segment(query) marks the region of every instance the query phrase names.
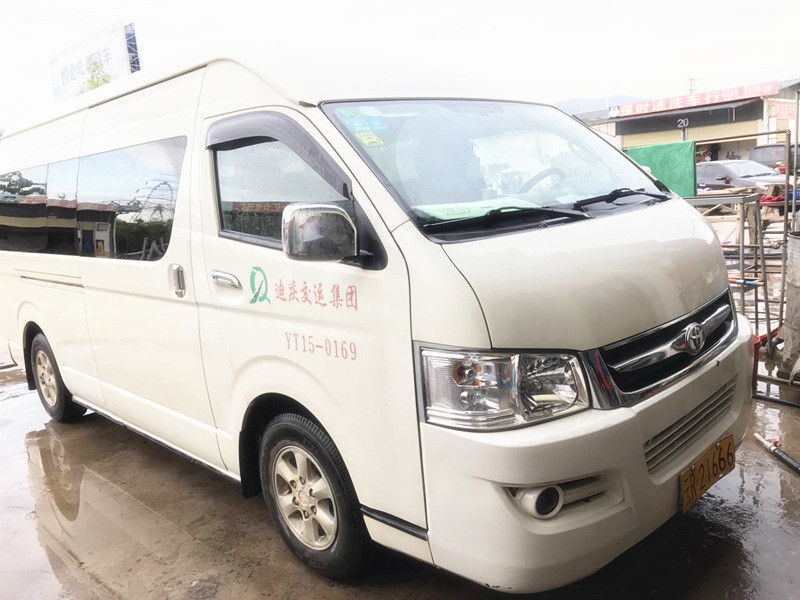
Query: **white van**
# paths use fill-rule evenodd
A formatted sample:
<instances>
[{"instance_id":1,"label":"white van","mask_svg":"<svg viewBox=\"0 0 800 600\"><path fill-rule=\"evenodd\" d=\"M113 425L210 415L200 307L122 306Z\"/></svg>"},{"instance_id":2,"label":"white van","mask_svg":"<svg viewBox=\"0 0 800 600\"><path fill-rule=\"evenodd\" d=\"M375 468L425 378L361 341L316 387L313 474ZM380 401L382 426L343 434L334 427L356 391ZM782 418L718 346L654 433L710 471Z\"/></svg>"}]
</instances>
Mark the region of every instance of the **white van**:
<instances>
[{"instance_id":1,"label":"white van","mask_svg":"<svg viewBox=\"0 0 800 600\"><path fill-rule=\"evenodd\" d=\"M138 74L96 90L62 116L0 139L0 335L54 420L76 420L90 408L240 482L245 496L263 495L279 531L296 556L318 572L340 579L358 572L370 540L498 590L525 592L559 587L600 569L691 503L734 465L734 450L744 434L751 406L752 350L750 325L734 312L721 247L703 218L594 133L553 107L519 102L421 97L425 90L408 89L407 99L293 95L272 84L257 67L219 59L157 81Z\"/></svg>"}]
</instances>

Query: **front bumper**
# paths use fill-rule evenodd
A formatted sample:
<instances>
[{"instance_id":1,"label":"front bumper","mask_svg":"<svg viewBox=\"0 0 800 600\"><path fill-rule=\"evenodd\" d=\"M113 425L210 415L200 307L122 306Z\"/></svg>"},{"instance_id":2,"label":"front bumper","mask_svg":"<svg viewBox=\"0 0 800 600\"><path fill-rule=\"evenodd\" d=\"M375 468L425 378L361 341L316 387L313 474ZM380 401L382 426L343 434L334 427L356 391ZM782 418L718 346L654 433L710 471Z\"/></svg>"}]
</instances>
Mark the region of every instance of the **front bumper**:
<instances>
[{"instance_id":1,"label":"front bumper","mask_svg":"<svg viewBox=\"0 0 800 600\"><path fill-rule=\"evenodd\" d=\"M463 432L422 423L421 434L431 552L436 565L494 589L515 592L537 592L565 585L595 572L660 526L679 510L679 474L718 440L732 432L738 445L745 432L750 413L752 372L750 326L742 319L737 339L715 360L655 396L633 407L608 410L592 410L522 429L492 433ZM729 408L719 420L698 432L692 441L650 472L642 449L645 442L699 408L703 402L734 381L735 385ZM590 482L599 493L569 505L551 520L537 520L522 512L507 488L526 488L557 484L569 486L571 482Z\"/></svg>"}]
</instances>

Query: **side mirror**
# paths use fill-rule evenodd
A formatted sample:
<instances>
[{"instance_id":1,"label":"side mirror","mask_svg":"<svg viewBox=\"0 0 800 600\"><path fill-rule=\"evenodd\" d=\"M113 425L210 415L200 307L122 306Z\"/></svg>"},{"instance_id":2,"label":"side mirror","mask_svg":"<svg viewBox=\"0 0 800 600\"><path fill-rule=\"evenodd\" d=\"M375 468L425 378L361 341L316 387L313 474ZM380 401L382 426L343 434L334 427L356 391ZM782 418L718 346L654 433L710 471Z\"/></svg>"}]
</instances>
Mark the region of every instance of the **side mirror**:
<instances>
[{"instance_id":1,"label":"side mirror","mask_svg":"<svg viewBox=\"0 0 800 600\"><path fill-rule=\"evenodd\" d=\"M309 261L334 261L358 255L356 228L350 216L341 208L332 204L308 204L296 203L285 206L282 216L282 243L285 254L291 259Z\"/></svg>"}]
</instances>

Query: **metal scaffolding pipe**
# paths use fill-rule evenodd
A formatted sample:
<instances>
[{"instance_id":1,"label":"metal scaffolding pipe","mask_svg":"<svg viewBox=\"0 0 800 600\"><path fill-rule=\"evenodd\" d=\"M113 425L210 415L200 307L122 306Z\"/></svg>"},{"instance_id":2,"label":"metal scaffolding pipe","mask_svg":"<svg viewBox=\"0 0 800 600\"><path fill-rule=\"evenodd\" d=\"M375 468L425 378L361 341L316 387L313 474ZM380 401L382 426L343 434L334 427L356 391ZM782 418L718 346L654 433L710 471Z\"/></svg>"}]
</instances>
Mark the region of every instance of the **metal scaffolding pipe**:
<instances>
[{"instance_id":1,"label":"metal scaffolding pipe","mask_svg":"<svg viewBox=\"0 0 800 600\"><path fill-rule=\"evenodd\" d=\"M800 141L800 88L796 92L795 134L794 156L794 160L790 161L787 154L787 163L787 172L791 171L793 177L793 181L792 212L792 230L797 231L796 215L797 193L797 168L798 150L797 146Z\"/></svg>"},{"instance_id":2,"label":"metal scaffolding pipe","mask_svg":"<svg viewBox=\"0 0 800 600\"><path fill-rule=\"evenodd\" d=\"M757 440L766 448L766 450L778 458L782 462L790 468L797 474L800 475L800 463L793 457L787 453L779 449L779 442L774 442L768 441L757 432L753 434Z\"/></svg>"},{"instance_id":3,"label":"metal scaffolding pipe","mask_svg":"<svg viewBox=\"0 0 800 600\"><path fill-rule=\"evenodd\" d=\"M784 387L794 389L800 390L800 382L796 383L785 379L763 374L758 374L756 379L765 383L773 384Z\"/></svg>"},{"instance_id":4,"label":"metal scaffolding pipe","mask_svg":"<svg viewBox=\"0 0 800 600\"><path fill-rule=\"evenodd\" d=\"M772 331L769 300L769 293L768 278L766 270L766 262L764 250L764 234L761 219L761 210L760 201L757 198L755 208L755 218L757 231L756 238L758 240L760 261L764 274L764 293L765 317L767 329L767 350L771 359L774 355L774 345L772 337ZM741 286L742 292L742 297L744 297L744 286ZM755 308L756 314L758 310L758 305L756 302ZM744 298L742 304L744 313ZM742 249L742 258L744 253Z\"/></svg>"},{"instance_id":5,"label":"metal scaffolding pipe","mask_svg":"<svg viewBox=\"0 0 800 600\"><path fill-rule=\"evenodd\" d=\"M784 321L784 314L786 290L786 274L787 252L789 225L788 219L789 207L789 197L790 189L789 185L790 177L790 170L787 165L784 192L784 206L783 223L784 221L782 263L781 274L781 289L779 309L779 318L778 327L782 326ZM787 128L786 135L786 151L787 163L791 148L791 132ZM797 202L793 201L793 207Z\"/></svg>"},{"instance_id":6,"label":"metal scaffolding pipe","mask_svg":"<svg viewBox=\"0 0 800 600\"><path fill-rule=\"evenodd\" d=\"M800 408L800 403L796 403L756 392L753 394L753 398L757 400L775 403L778 404L789 407Z\"/></svg>"},{"instance_id":7,"label":"metal scaffolding pipe","mask_svg":"<svg viewBox=\"0 0 800 600\"><path fill-rule=\"evenodd\" d=\"M745 252L744 245L744 233L746 218L746 206L744 201L740 204L739 219L739 261L740 279L745 280L745 271L744 256ZM745 287L740 285L740 309L743 316L745 313Z\"/></svg>"}]
</instances>

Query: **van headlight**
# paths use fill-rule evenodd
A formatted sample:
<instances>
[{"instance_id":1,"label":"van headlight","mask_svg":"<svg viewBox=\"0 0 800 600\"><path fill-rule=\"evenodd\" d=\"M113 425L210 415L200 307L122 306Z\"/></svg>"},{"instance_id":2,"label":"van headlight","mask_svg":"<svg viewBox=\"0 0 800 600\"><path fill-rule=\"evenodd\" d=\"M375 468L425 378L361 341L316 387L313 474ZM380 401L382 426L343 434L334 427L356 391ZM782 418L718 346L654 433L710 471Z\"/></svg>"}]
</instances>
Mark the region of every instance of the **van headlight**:
<instances>
[{"instance_id":1,"label":"van headlight","mask_svg":"<svg viewBox=\"0 0 800 600\"><path fill-rule=\"evenodd\" d=\"M586 409L589 405L589 396L582 368L576 356L562 353L527 353L513 354L466 351L453 352L422 348L421 353L426 416L429 423L467 429L500 429L530 424Z\"/></svg>"}]
</instances>

